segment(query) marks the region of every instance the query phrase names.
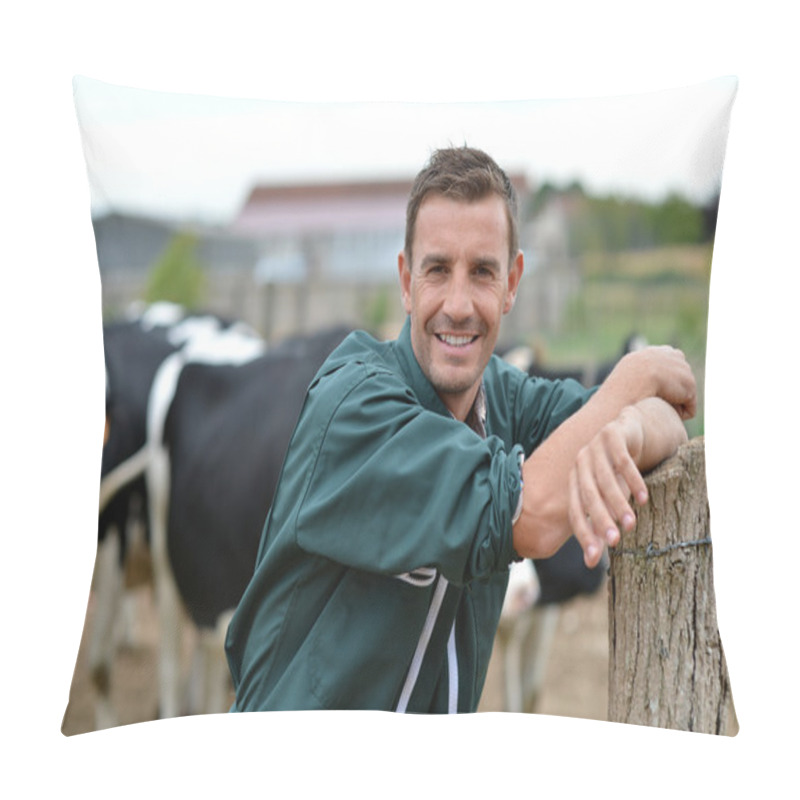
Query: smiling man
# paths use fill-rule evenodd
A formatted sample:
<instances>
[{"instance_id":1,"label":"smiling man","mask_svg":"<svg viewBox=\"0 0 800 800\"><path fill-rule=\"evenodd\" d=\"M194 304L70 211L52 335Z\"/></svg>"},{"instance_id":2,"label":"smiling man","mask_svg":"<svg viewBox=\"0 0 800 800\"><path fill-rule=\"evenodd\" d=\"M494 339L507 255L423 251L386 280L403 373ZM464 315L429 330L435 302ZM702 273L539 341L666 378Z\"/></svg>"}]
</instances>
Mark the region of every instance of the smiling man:
<instances>
[{"instance_id":1,"label":"smiling man","mask_svg":"<svg viewBox=\"0 0 800 800\"><path fill-rule=\"evenodd\" d=\"M512 561L552 555L572 534L576 536L591 567L635 520L631 499L647 499L641 473L673 453L686 436L682 421L695 413L695 382L684 356L671 348L652 348L625 357L601 387L588 391L575 382L532 379L492 355L503 316L512 309L525 263L518 244L516 196L506 175L485 152L464 147L437 151L415 181L408 204L404 251L397 257L401 290L408 319L397 341L379 342L361 331L350 335L328 359L309 387L262 536L254 575L229 628L226 649L236 692L235 711L282 709L379 709L415 712L463 712L477 709Z\"/></svg>"},{"instance_id":2,"label":"smiling man","mask_svg":"<svg viewBox=\"0 0 800 800\"><path fill-rule=\"evenodd\" d=\"M439 194L428 195L418 209L413 240L399 257L400 280L405 308L411 319L411 342L417 361L453 415L464 420L476 397L483 373L496 344L502 316L511 310L523 269L522 252L510 253L511 227L506 204L501 196L494 193L470 202L449 198ZM415 252L419 267L412 272L411 253Z\"/></svg>"}]
</instances>

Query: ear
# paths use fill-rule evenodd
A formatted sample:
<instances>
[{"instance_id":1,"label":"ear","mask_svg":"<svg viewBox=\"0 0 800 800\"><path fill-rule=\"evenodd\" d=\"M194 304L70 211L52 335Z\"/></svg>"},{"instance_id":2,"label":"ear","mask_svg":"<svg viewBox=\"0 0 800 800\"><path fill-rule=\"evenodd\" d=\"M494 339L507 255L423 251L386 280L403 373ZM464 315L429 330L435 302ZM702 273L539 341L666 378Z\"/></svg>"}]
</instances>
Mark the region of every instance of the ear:
<instances>
[{"instance_id":1,"label":"ear","mask_svg":"<svg viewBox=\"0 0 800 800\"><path fill-rule=\"evenodd\" d=\"M503 311L504 314L508 314L513 307L515 301L518 288L524 269L524 259L522 251L520 250L514 260L509 264L508 275L507 293Z\"/></svg>"},{"instance_id":2,"label":"ear","mask_svg":"<svg viewBox=\"0 0 800 800\"><path fill-rule=\"evenodd\" d=\"M411 294L410 290L411 282L411 264L406 258L405 252L401 251L398 255L398 271L401 290L404 307L407 314L411 314Z\"/></svg>"}]
</instances>

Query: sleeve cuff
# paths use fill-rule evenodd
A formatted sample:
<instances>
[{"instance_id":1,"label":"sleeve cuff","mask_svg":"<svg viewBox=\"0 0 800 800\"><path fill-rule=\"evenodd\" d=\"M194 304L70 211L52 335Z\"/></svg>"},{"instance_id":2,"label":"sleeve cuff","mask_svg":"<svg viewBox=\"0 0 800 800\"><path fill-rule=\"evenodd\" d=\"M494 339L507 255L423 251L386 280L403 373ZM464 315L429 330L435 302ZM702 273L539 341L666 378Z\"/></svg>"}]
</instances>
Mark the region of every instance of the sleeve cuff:
<instances>
[{"instance_id":1,"label":"sleeve cuff","mask_svg":"<svg viewBox=\"0 0 800 800\"><path fill-rule=\"evenodd\" d=\"M524 461L524 453L520 452L518 457L519 473L519 495L516 508L512 518L512 525L515 524L521 515L523 506L523 489L524 485L522 468Z\"/></svg>"}]
</instances>

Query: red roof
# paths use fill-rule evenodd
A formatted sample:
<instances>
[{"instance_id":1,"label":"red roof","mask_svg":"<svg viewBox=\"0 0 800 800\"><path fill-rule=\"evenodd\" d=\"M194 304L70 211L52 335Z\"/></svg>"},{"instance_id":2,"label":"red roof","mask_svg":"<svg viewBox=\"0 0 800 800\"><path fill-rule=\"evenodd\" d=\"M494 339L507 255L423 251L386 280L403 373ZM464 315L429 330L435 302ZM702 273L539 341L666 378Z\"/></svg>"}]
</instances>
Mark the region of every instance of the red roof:
<instances>
[{"instance_id":1,"label":"red roof","mask_svg":"<svg viewBox=\"0 0 800 800\"><path fill-rule=\"evenodd\" d=\"M232 227L237 231L259 234L281 233L286 234L329 232L338 230L359 231L403 229L405 225L405 210L412 181L390 181L357 183L278 186L259 186L254 188Z\"/></svg>"},{"instance_id":2,"label":"red roof","mask_svg":"<svg viewBox=\"0 0 800 800\"><path fill-rule=\"evenodd\" d=\"M342 231L354 232L404 230L406 207L413 180L397 180L287 185L281 186L255 186L232 227L235 231L252 234L286 234L323 233ZM524 176L514 176L510 179L522 196L528 189Z\"/></svg>"}]
</instances>

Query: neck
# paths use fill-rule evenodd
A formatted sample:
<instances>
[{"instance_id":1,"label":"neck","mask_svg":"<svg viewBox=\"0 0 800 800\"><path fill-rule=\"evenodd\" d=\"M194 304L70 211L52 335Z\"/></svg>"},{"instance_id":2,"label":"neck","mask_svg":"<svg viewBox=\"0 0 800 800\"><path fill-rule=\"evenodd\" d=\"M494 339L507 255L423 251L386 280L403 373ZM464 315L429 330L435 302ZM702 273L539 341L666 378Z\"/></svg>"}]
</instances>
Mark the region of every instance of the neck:
<instances>
[{"instance_id":1,"label":"neck","mask_svg":"<svg viewBox=\"0 0 800 800\"><path fill-rule=\"evenodd\" d=\"M468 393L456 394L439 393L439 396L445 406L455 419L462 422L466 421L472 409L479 390L480 384Z\"/></svg>"}]
</instances>

